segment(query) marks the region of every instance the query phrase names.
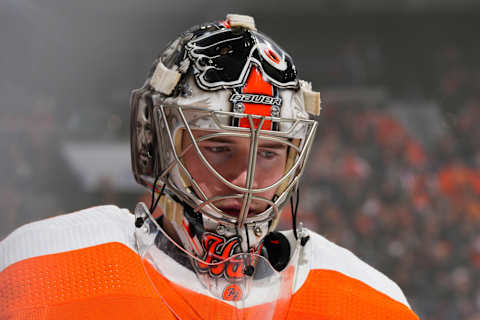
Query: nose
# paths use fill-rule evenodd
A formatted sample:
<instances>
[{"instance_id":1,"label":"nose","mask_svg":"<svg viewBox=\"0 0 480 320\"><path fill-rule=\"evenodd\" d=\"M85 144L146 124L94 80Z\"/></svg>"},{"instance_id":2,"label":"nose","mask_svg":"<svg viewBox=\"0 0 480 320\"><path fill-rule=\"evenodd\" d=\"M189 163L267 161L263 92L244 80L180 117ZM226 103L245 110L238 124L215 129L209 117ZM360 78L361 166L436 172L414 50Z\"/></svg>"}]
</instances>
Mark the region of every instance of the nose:
<instances>
[{"instance_id":1,"label":"nose","mask_svg":"<svg viewBox=\"0 0 480 320\"><path fill-rule=\"evenodd\" d=\"M248 174L248 167L244 167L239 170L239 168L235 168L235 166L232 166L231 170L233 171L231 175L228 176L231 178L227 179L233 184L240 187L246 187L247 178Z\"/></svg>"},{"instance_id":2,"label":"nose","mask_svg":"<svg viewBox=\"0 0 480 320\"><path fill-rule=\"evenodd\" d=\"M248 161L244 161L240 162L236 162L235 165L230 166L229 171L227 175L227 180L233 184L240 187L245 188L247 185L248 173L249 175ZM251 177L253 180L252 188L259 188L258 178L255 172L252 172L253 177Z\"/></svg>"}]
</instances>

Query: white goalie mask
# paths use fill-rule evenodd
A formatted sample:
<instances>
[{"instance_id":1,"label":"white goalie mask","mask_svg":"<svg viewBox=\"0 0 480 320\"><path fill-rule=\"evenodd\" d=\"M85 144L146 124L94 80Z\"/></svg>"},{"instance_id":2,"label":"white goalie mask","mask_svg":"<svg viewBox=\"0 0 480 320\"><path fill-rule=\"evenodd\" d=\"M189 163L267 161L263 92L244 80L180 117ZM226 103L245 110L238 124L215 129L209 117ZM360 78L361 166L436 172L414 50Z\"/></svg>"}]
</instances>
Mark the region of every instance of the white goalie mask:
<instances>
[{"instance_id":1,"label":"white goalie mask","mask_svg":"<svg viewBox=\"0 0 480 320\"><path fill-rule=\"evenodd\" d=\"M312 118L320 113L319 93L312 91L309 83L296 79L296 69L290 56L271 40L256 30L251 17L231 15L225 21L206 24L192 28L173 41L154 63L150 75L142 88L133 91L131 97L131 150L133 171L136 181L157 195L162 214L161 223L169 225L179 245L194 258L192 264L199 277L224 278L225 282L233 281L227 274L216 274L206 267L210 263L218 262L240 253L261 254L264 238L275 229L282 210L298 186L314 137L317 123ZM229 166L241 166L245 172L244 179L233 181L204 150L211 143L227 143L231 141L248 141L248 148L243 165L233 162ZM266 184L267 179L259 181L258 176L265 177L268 170L258 162L258 155L265 145L280 148L285 155L280 174ZM210 176L214 184L222 186L220 194L213 194L204 181L199 181L197 171ZM185 159L194 153L195 165ZM287 264L281 263L275 269L281 270ZM153 202L149 210L156 208ZM197 261L206 261L204 265Z\"/></svg>"}]
</instances>

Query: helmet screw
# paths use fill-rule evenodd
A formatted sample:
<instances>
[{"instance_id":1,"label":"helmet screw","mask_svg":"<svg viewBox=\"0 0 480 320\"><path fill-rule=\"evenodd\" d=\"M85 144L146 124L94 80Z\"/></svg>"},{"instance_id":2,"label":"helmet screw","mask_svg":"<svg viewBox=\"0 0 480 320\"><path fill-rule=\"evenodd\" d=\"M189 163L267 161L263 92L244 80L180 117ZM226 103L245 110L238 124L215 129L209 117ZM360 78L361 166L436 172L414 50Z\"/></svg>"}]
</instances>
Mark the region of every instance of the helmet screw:
<instances>
[{"instance_id":1,"label":"helmet screw","mask_svg":"<svg viewBox=\"0 0 480 320\"><path fill-rule=\"evenodd\" d=\"M187 97L191 96L193 91L192 90L186 83L182 88L182 92L181 93L183 97Z\"/></svg>"},{"instance_id":2,"label":"helmet screw","mask_svg":"<svg viewBox=\"0 0 480 320\"><path fill-rule=\"evenodd\" d=\"M274 117L279 117L280 115L280 108L278 106L274 105L271 108L271 116Z\"/></svg>"},{"instance_id":3,"label":"helmet screw","mask_svg":"<svg viewBox=\"0 0 480 320\"><path fill-rule=\"evenodd\" d=\"M254 234L258 237L260 237L263 233L262 229L258 226L256 226L253 231L254 231Z\"/></svg>"},{"instance_id":4,"label":"helmet screw","mask_svg":"<svg viewBox=\"0 0 480 320\"><path fill-rule=\"evenodd\" d=\"M135 225L137 229L138 228L142 227L144 223L144 219L141 217L137 217L135 221Z\"/></svg>"},{"instance_id":5,"label":"helmet screw","mask_svg":"<svg viewBox=\"0 0 480 320\"><path fill-rule=\"evenodd\" d=\"M218 225L216 228L216 232L221 235L225 234L226 229L225 226L221 225Z\"/></svg>"},{"instance_id":6,"label":"helmet screw","mask_svg":"<svg viewBox=\"0 0 480 320\"><path fill-rule=\"evenodd\" d=\"M238 102L234 104L233 111L236 113L243 113L245 108L244 107L243 103Z\"/></svg>"},{"instance_id":7,"label":"helmet screw","mask_svg":"<svg viewBox=\"0 0 480 320\"><path fill-rule=\"evenodd\" d=\"M248 276L252 276L255 270L255 268L251 265L247 265L244 269L243 271L244 275Z\"/></svg>"}]
</instances>

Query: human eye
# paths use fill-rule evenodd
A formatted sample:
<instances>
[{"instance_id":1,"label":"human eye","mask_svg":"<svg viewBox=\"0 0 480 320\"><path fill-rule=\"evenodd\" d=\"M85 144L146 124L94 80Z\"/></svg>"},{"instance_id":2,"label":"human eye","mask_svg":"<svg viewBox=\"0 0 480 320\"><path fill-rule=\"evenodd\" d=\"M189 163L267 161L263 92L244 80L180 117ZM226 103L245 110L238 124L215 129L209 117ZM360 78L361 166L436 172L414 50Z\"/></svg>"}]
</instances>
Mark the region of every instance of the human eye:
<instances>
[{"instance_id":1,"label":"human eye","mask_svg":"<svg viewBox=\"0 0 480 320\"><path fill-rule=\"evenodd\" d=\"M277 157L278 155L278 153L274 151L266 149L262 150L259 150L258 154L261 158L269 160L269 159L273 159Z\"/></svg>"},{"instance_id":2,"label":"human eye","mask_svg":"<svg viewBox=\"0 0 480 320\"><path fill-rule=\"evenodd\" d=\"M233 153L232 149L228 145L213 143L208 143L201 146L201 151L209 162L213 165L220 165L225 163L231 159Z\"/></svg>"},{"instance_id":3,"label":"human eye","mask_svg":"<svg viewBox=\"0 0 480 320\"><path fill-rule=\"evenodd\" d=\"M204 149L209 152L214 153L221 153L228 152L231 150L226 146L204 146Z\"/></svg>"}]
</instances>

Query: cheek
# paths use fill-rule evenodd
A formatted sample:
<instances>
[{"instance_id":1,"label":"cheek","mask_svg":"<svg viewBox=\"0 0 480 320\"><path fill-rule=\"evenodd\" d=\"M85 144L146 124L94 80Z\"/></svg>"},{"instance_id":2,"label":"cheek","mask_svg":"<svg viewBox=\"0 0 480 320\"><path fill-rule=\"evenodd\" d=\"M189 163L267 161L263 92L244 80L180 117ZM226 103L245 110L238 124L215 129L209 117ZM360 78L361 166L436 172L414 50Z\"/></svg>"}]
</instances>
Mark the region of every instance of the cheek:
<instances>
[{"instance_id":1,"label":"cheek","mask_svg":"<svg viewBox=\"0 0 480 320\"><path fill-rule=\"evenodd\" d=\"M269 164L269 166L264 168L258 168L256 171L256 178L258 187L267 187L273 184L282 178L285 172L286 157L282 157L273 163ZM266 192L262 195L270 199L276 193L276 189L272 189Z\"/></svg>"},{"instance_id":2,"label":"cheek","mask_svg":"<svg viewBox=\"0 0 480 320\"><path fill-rule=\"evenodd\" d=\"M212 175L195 152L191 151L184 155L183 160L184 165L192 177L200 187L207 197L210 197L215 194L215 180Z\"/></svg>"},{"instance_id":3,"label":"cheek","mask_svg":"<svg viewBox=\"0 0 480 320\"><path fill-rule=\"evenodd\" d=\"M203 166L200 159L199 158L194 152L188 152L183 156L182 160L184 164L184 165L193 178L198 181L198 179L202 177Z\"/></svg>"}]
</instances>

